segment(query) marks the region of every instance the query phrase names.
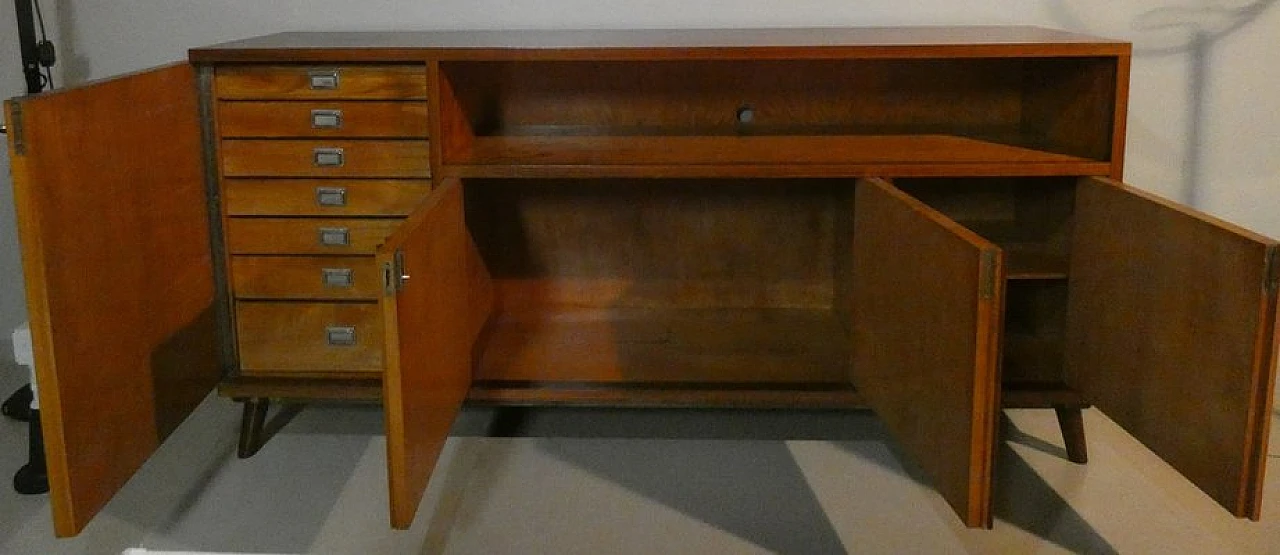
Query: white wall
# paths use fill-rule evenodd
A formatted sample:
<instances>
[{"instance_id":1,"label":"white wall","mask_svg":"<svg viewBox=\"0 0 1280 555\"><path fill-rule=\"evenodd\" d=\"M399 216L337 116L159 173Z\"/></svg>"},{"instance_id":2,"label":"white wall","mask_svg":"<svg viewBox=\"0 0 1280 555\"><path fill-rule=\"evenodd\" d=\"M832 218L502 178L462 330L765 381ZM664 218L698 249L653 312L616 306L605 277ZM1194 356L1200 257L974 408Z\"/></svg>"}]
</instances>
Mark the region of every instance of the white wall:
<instances>
[{"instance_id":1,"label":"white wall","mask_svg":"<svg viewBox=\"0 0 1280 555\"><path fill-rule=\"evenodd\" d=\"M529 0L363 0L276 0L269 2L229 0L63 0L59 15L64 71L70 81L101 77L181 59L189 47L286 30L394 30L489 28L596 28L833 26L975 24L1033 24L1098 33L1135 42L1138 51L1133 68L1126 179L1132 183L1178 199L1189 200L1211 213L1274 236L1280 236L1280 143L1280 38L1280 5L1249 19L1239 15L1240 10L1274 2L1171 0L997 0L979 3L948 0ZM1197 113L1191 90L1194 75L1203 95L1199 157L1188 156L1190 114ZM1192 31L1220 32L1245 19L1249 20L1207 47L1203 65L1190 52ZM0 207L0 260L8 273L13 256L4 213ZM6 279L0 285L0 301L17 286ZM1195 191L1186 190L1188 173L1197 175ZM1189 161L1199 160L1198 171L1189 173ZM9 60L17 57L4 57L7 87ZM0 323L13 317L0 311Z\"/></svg>"}]
</instances>

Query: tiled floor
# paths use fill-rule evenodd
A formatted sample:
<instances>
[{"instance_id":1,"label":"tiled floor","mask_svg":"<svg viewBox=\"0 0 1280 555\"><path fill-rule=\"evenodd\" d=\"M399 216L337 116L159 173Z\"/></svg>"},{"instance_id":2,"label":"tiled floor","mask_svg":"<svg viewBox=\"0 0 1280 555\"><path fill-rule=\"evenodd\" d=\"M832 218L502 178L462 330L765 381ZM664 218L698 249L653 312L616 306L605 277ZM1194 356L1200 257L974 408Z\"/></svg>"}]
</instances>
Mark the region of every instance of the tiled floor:
<instances>
[{"instance_id":1,"label":"tiled floor","mask_svg":"<svg viewBox=\"0 0 1280 555\"><path fill-rule=\"evenodd\" d=\"M0 554L119 553L126 548L259 553L645 553L1280 553L1280 467L1272 463L1263 522L1236 521L1096 411L1086 414L1092 461L1082 467L1065 461L1051 411L1011 411L998 469L995 530L966 530L911 466L904 464L874 418L859 413L572 411L541 411L513 420L510 413L471 409L458 424L411 531L397 532L387 529L385 474L380 412L370 407L308 408L297 414L256 458L241 461L233 456L239 412L230 403L212 397L77 539L53 540L46 498L0 492ZM25 458L25 426L0 421L0 469L8 476ZM0 393L12 391L18 372L0 368ZM1272 452L1280 451L1280 438L1272 438Z\"/></svg>"}]
</instances>

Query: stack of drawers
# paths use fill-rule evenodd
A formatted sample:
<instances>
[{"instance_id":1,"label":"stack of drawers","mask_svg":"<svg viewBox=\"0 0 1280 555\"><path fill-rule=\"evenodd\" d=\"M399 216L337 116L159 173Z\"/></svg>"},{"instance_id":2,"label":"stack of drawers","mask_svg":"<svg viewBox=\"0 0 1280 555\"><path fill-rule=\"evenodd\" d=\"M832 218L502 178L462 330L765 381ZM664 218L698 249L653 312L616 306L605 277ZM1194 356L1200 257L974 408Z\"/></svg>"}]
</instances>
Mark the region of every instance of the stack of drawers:
<instances>
[{"instance_id":1,"label":"stack of drawers","mask_svg":"<svg viewBox=\"0 0 1280 555\"><path fill-rule=\"evenodd\" d=\"M249 376L360 377L383 371L381 318L376 301L383 287L373 256L375 249L430 191L426 67L407 65L373 65L319 68L302 66L224 66L217 68L214 87L223 212L240 371Z\"/></svg>"}]
</instances>

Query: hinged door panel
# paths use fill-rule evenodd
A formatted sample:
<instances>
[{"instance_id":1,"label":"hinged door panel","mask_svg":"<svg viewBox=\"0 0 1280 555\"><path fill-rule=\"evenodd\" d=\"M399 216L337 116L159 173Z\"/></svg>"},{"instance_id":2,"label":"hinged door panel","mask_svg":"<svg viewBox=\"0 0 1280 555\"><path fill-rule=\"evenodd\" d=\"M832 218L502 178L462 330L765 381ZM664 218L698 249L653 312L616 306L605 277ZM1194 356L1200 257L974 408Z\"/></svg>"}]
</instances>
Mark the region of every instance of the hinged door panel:
<instances>
[{"instance_id":1,"label":"hinged door panel","mask_svg":"<svg viewBox=\"0 0 1280 555\"><path fill-rule=\"evenodd\" d=\"M852 324L852 380L867 403L875 410L904 449L933 479L934 485L969 527L991 526L991 485L999 402L998 349L1004 290L1003 256L999 248L882 180L859 181L854 200Z\"/></svg>"},{"instance_id":2,"label":"hinged door panel","mask_svg":"<svg viewBox=\"0 0 1280 555\"><path fill-rule=\"evenodd\" d=\"M22 129L10 142L18 219L56 531L59 536L76 535L216 384L219 375L214 286L197 87L193 68L183 64L9 102L8 112L21 111Z\"/></svg>"},{"instance_id":3,"label":"hinged door panel","mask_svg":"<svg viewBox=\"0 0 1280 555\"><path fill-rule=\"evenodd\" d=\"M1078 183L1069 289L1067 365L1069 384L1081 391L1086 401L1096 406L1235 515L1258 519L1276 358L1276 294L1272 285L1278 243L1128 186L1104 179L1088 178Z\"/></svg>"},{"instance_id":4,"label":"hinged door panel","mask_svg":"<svg viewBox=\"0 0 1280 555\"><path fill-rule=\"evenodd\" d=\"M388 467L392 527L404 529L412 524L418 505L450 429L471 384L474 345L494 303L490 278L464 223L462 185L456 180L446 180L378 251L378 262L384 273L385 296L382 302L385 324L386 373L384 379L384 400L388 453Z\"/></svg>"}]
</instances>

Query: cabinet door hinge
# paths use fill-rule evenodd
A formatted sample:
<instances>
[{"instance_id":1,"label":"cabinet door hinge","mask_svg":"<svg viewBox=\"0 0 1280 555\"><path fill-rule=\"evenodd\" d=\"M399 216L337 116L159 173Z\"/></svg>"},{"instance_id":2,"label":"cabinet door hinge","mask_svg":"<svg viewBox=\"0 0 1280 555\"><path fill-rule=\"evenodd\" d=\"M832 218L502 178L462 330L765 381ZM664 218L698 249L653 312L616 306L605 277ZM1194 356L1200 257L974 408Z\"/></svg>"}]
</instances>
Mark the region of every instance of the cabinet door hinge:
<instances>
[{"instance_id":1,"label":"cabinet door hinge","mask_svg":"<svg viewBox=\"0 0 1280 555\"><path fill-rule=\"evenodd\" d=\"M992 299L996 290L997 262L997 251L993 250L986 250L981 253L980 268L980 297L983 299Z\"/></svg>"},{"instance_id":2,"label":"cabinet door hinge","mask_svg":"<svg viewBox=\"0 0 1280 555\"><path fill-rule=\"evenodd\" d=\"M1268 252L1267 262L1266 281L1264 284L1264 291L1267 296L1276 296L1280 291L1280 246L1272 246Z\"/></svg>"},{"instance_id":3,"label":"cabinet door hinge","mask_svg":"<svg viewBox=\"0 0 1280 555\"><path fill-rule=\"evenodd\" d=\"M402 290L409 277L405 272L405 258L402 250L398 250L394 253L392 262L383 263L384 291L387 296L395 296L398 292Z\"/></svg>"},{"instance_id":4,"label":"cabinet door hinge","mask_svg":"<svg viewBox=\"0 0 1280 555\"><path fill-rule=\"evenodd\" d=\"M18 155L22 155L26 154L26 149L23 119L21 102L13 101L11 104L9 121L7 123L7 133L11 135L14 154Z\"/></svg>"}]
</instances>

